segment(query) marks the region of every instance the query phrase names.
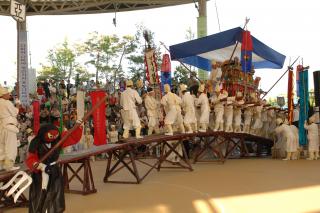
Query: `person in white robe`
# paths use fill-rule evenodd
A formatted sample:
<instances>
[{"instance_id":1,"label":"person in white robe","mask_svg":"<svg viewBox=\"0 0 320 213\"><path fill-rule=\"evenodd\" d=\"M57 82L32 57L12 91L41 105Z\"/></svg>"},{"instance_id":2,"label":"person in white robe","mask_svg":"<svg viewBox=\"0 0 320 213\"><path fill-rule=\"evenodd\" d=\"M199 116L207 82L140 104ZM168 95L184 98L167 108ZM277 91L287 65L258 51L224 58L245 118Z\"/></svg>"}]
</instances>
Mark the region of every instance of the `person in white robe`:
<instances>
[{"instance_id":1,"label":"person in white robe","mask_svg":"<svg viewBox=\"0 0 320 213\"><path fill-rule=\"evenodd\" d=\"M166 114L164 122L165 123L166 131L165 135L173 135L173 130L172 125L175 124L179 127L181 133L185 133L185 129L183 123L183 118L181 112L181 107L182 101L180 97L175 94L171 92L170 86L169 84L165 84L164 86L164 90L165 94L162 98L160 103L164 108Z\"/></svg>"},{"instance_id":2,"label":"person in white robe","mask_svg":"<svg viewBox=\"0 0 320 213\"><path fill-rule=\"evenodd\" d=\"M184 114L184 124L188 133L193 133L193 130L197 131L197 124L195 104L195 99L187 90L187 86L183 84L180 85L180 90L182 94L182 107Z\"/></svg>"},{"instance_id":3,"label":"person in white robe","mask_svg":"<svg viewBox=\"0 0 320 213\"><path fill-rule=\"evenodd\" d=\"M11 96L9 92L6 88L0 87L0 165L1 169L8 171L19 169L19 167L13 166L17 156L18 147L18 143L17 134L19 131L17 117L19 110L20 102L16 100L16 108L10 100L9 100Z\"/></svg>"},{"instance_id":4,"label":"person in white robe","mask_svg":"<svg viewBox=\"0 0 320 213\"><path fill-rule=\"evenodd\" d=\"M199 94L200 93L199 97L196 102L196 105L200 107L201 110L201 114L199 122L200 124L199 132L206 132L209 122L210 109L209 102L205 89L205 85L201 84L198 90Z\"/></svg>"},{"instance_id":5,"label":"person in white robe","mask_svg":"<svg viewBox=\"0 0 320 213\"><path fill-rule=\"evenodd\" d=\"M309 124L306 122L305 121L304 127L308 132L307 138L308 140L308 149L309 157L306 159L309 160L317 160L319 157L319 135L318 126L315 122L315 116L313 116L309 118Z\"/></svg>"},{"instance_id":6,"label":"person in white robe","mask_svg":"<svg viewBox=\"0 0 320 213\"><path fill-rule=\"evenodd\" d=\"M137 112L136 105L136 104L140 104L142 103L142 99L141 98L136 90L132 89L133 85L133 82L129 79L126 83L126 88L124 92L122 92L120 99L120 104L122 108L121 112L123 121L124 122L123 127L124 129L123 138L128 138L129 136L129 130L132 128L136 129L135 130L136 138L142 138L141 134L140 136L141 130L141 126L139 117Z\"/></svg>"},{"instance_id":7,"label":"person in white robe","mask_svg":"<svg viewBox=\"0 0 320 213\"><path fill-rule=\"evenodd\" d=\"M147 111L148 121L148 135L152 135L154 131L156 134L160 133L159 126L159 118L160 112L159 101L155 99L155 94L152 88L148 88L147 91L147 93L144 99L144 103Z\"/></svg>"}]
</instances>

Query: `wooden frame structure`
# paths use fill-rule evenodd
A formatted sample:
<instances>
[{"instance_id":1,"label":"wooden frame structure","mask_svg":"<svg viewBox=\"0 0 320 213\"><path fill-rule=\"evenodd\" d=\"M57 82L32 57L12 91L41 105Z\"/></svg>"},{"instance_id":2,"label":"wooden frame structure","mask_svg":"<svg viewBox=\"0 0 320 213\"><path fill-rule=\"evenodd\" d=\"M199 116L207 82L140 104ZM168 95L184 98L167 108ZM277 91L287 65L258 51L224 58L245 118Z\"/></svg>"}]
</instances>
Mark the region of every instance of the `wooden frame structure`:
<instances>
[{"instance_id":1,"label":"wooden frame structure","mask_svg":"<svg viewBox=\"0 0 320 213\"><path fill-rule=\"evenodd\" d=\"M158 135L147 136L141 139L130 138L122 141L118 144L108 144L91 148L80 152L64 154L60 157L59 161L64 179L65 191L71 193L86 195L98 192L94 184L93 174L91 168L90 157L107 152L108 156L105 175L102 181L110 183L120 183L139 184L154 170L159 171L166 168L171 169L185 169L188 171L194 171L191 165L183 143L185 141L194 141L195 137L200 139L193 144L200 145L199 149L195 152L193 162L203 162L202 156L205 151L209 151L216 157L215 161L223 163L227 160L235 149L238 148L242 151L240 156L250 156L245 143L249 141L259 144L267 144L272 145L273 141L261 137L243 133L230 133L209 131L204 133L178 134L172 136ZM0 210L13 207L27 206L28 201L23 194L15 205L12 198L7 198L4 190L0 194ZM139 153L138 148L142 145L146 146L146 152L157 146L161 146L161 155L152 158L156 161L151 164L145 161L147 158ZM111 177L123 169L128 171L134 177L134 181L111 179ZM13 177L18 170L14 172L0 172L0 182L5 183ZM70 183L77 179L82 185L82 189L71 189ZM138 170L138 162L148 166L148 170L143 173ZM173 152L177 157L177 161L173 162L168 158ZM166 162L173 166L163 166ZM23 165L21 170L27 170ZM177 151L181 148L181 152ZM75 165L79 166L75 169Z\"/></svg>"}]
</instances>

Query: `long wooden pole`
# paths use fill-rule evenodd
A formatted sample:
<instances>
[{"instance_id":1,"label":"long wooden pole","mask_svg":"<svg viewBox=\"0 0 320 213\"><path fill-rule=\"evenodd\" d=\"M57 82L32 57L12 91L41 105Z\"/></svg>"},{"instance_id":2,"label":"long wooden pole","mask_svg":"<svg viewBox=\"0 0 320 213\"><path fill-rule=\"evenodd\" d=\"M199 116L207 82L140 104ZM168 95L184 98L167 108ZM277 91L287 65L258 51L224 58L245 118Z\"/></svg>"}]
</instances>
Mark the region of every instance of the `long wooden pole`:
<instances>
[{"instance_id":1,"label":"long wooden pole","mask_svg":"<svg viewBox=\"0 0 320 213\"><path fill-rule=\"evenodd\" d=\"M91 116L91 114L97 110L100 106L102 104L106 102L107 96L106 97L106 98L99 100L96 105L93 106L90 111L87 112L84 116L81 121L81 123L76 123L73 127L73 128L69 130L65 136L51 149L41 158L39 162L34 165L34 168L36 168L39 164L40 163L47 159L50 155L60 147L74 131Z\"/></svg>"},{"instance_id":2,"label":"long wooden pole","mask_svg":"<svg viewBox=\"0 0 320 213\"><path fill-rule=\"evenodd\" d=\"M192 74L192 71L179 59L175 59L191 74ZM170 51L166 45L162 42L159 43L162 45L169 53ZM196 75L195 78L201 82L202 82Z\"/></svg>"},{"instance_id":3,"label":"long wooden pole","mask_svg":"<svg viewBox=\"0 0 320 213\"><path fill-rule=\"evenodd\" d=\"M297 61L300 57L299 55L295 60L288 68L283 74L271 87L264 95L261 99L263 99L274 87L284 76L291 68Z\"/></svg>"}]
</instances>

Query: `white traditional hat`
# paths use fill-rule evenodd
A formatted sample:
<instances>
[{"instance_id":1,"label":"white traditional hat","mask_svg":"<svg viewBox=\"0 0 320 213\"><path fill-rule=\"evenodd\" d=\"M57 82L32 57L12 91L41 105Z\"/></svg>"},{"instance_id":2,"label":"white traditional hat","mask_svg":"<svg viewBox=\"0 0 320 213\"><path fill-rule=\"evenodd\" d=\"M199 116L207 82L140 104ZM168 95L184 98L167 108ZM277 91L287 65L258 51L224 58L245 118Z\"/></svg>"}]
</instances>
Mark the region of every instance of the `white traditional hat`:
<instances>
[{"instance_id":1,"label":"white traditional hat","mask_svg":"<svg viewBox=\"0 0 320 213\"><path fill-rule=\"evenodd\" d=\"M126 86L133 86L133 81L131 80L127 80L126 82Z\"/></svg>"},{"instance_id":2,"label":"white traditional hat","mask_svg":"<svg viewBox=\"0 0 320 213\"><path fill-rule=\"evenodd\" d=\"M200 93L204 92L205 88L205 85L203 84L201 84L198 89L198 92L202 92Z\"/></svg>"},{"instance_id":3,"label":"white traditional hat","mask_svg":"<svg viewBox=\"0 0 320 213\"><path fill-rule=\"evenodd\" d=\"M217 84L215 87L215 92L220 92L220 86Z\"/></svg>"},{"instance_id":4,"label":"white traditional hat","mask_svg":"<svg viewBox=\"0 0 320 213\"><path fill-rule=\"evenodd\" d=\"M169 84L165 84L164 87L164 92L169 93L171 91L170 86Z\"/></svg>"},{"instance_id":5,"label":"white traditional hat","mask_svg":"<svg viewBox=\"0 0 320 213\"><path fill-rule=\"evenodd\" d=\"M279 125L284 122L283 121L281 118L277 118L276 120L276 124Z\"/></svg>"},{"instance_id":6,"label":"white traditional hat","mask_svg":"<svg viewBox=\"0 0 320 213\"><path fill-rule=\"evenodd\" d=\"M243 97L243 93L241 91L237 91L239 92L236 92L236 97L241 98L239 97Z\"/></svg>"},{"instance_id":7,"label":"white traditional hat","mask_svg":"<svg viewBox=\"0 0 320 213\"><path fill-rule=\"evenodd\" d=\"M28 128L27 130L26 128L26 133L29 134L33 132L34 131L30 128Z\"/></svg>"},{"instance_id":8,"label":"white traditional hat","mask_svg":"<svg viewBox=\"0 0 320 213\"><path fill-rule=\"evenodd\" d=\"M4 95L9 93L8 89L0 86L0 97Z\"/></svg>"},{"instance_id":9,"label":"white traditional hat","mask_svg":"<svg viewBox=\"0 0 320 213\"><path fill-rule=\"evenodd\" d=\"M187 85L183 84L180 84L180 91L182 92L187 90Z\"/></svg>"},{"instance_id":10,"label":"white traditional hat","mask_svg":"<svg viewBox=\"0 0 320 213\"><path fill-rule=\"evenodd\" d=\"M310 124L311 123L315 123L316 121L316 117L315 116L311 116L309 119Z\"/></svg>"}]
</instances>

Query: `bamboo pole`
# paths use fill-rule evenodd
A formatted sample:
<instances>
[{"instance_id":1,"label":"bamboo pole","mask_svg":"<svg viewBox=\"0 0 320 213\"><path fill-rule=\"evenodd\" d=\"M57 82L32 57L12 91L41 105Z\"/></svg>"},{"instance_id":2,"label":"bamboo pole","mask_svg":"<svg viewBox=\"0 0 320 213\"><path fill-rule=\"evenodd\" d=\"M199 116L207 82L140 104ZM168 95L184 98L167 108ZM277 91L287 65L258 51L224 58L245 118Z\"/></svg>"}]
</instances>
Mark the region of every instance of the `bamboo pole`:
<instances>
[{"instance_id":1,"label":"bamboo pole","mask_svg":"<svg viewBox=\"0 0 320 213\"><path fill-rule=\"evenodd\" d=\"M44 161L55 151L62 145L73 132L89 118L92 114L92 113L96 111L101 104L105 103L107 96L106 97L106 98L99 100L99 101L96 105L92 107L92 109L85 114L81 121L81 123L76 123L73 127L73 128L69 130L65 136L51 149L39 160L39 162L34 165L34 168L36 168L39 164L40 163Z\"/></svg>"}]
</instances>

